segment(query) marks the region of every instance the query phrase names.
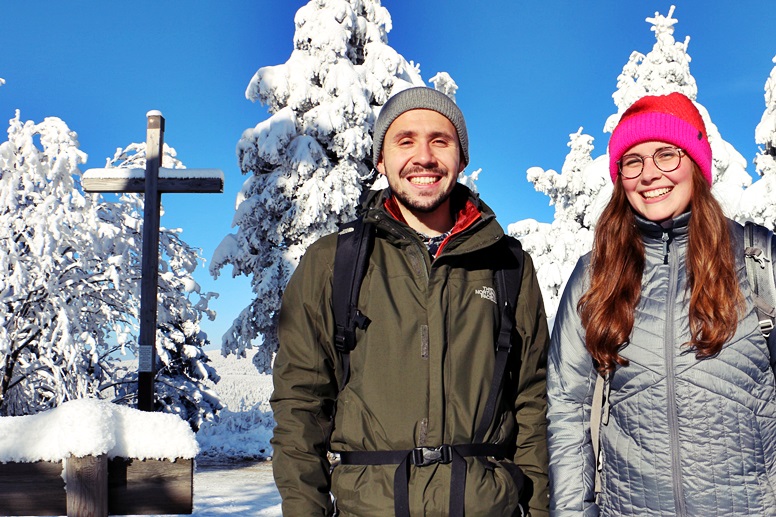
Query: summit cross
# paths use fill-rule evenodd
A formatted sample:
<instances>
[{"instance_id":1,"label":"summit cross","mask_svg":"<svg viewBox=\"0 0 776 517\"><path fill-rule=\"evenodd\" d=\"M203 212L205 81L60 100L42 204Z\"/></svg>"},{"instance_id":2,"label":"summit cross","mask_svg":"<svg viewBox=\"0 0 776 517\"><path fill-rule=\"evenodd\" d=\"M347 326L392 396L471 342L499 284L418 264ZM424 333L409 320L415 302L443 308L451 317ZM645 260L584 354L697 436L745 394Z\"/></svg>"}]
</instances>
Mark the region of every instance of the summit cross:
<instances>
[{"instance_id":1,"label":"summit cross","mask_svg":"<svg viewBox=\"0 0 776 517\"><path fill-rule=\"evenodd\" d=\"M142 245L142 260L138 371L138 409L145 411L154 411L154 381L157 371L156 336L158 299L159 238L161 203L161 193L222 193L224 180L222 171L218 169L166 169L162 167L165 120L160 111L152 110L147 113L146 170L122 168L90 169L83 174L82 184L85 192L144 193L144 211Z\"/></svg>"}]
</instances>

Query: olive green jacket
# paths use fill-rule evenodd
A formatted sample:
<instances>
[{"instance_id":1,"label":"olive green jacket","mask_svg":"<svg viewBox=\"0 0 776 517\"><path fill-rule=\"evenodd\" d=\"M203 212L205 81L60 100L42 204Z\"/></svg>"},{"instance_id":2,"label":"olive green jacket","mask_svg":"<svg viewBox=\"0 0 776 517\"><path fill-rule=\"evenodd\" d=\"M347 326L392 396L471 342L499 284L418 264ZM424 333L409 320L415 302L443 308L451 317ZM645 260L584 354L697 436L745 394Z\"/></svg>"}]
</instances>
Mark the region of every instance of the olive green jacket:
<instances>
[{"instance_id":1,"label":"olive green jacket","mask_svg":"<svg viewBox=\"0 0 776 517\"><path fill-rule=\"evenodd\" d=\"M279 330L280 347L274 363L274 392L270 400L277 425L272 439L274 472L285 516L331 515L335 504L340 515L393 516L393 481L396 465L337 465L331 472L326 448L335 452L411 449L415 447L471 443L485 405L493 375L498 317L495 299L494 269L506 249L496 244L505 237L491 210L460 184L454 193L454 206L466 206L473 222L461 232L454 233L434 260L416 233L388 214L384 206L387 191L374 201L365 218L377 224L376 237L358 306L371 321L366 331L357 330L357 346L351 354L351 377L340 394L337 389L344 370L333 343L332 274L337 235L328 235L310 246L289 283L283 298ZM545 376L548 333L543 304L532 261L524 253L524 272L516 313L516 340L505 375L503 394L488 435L488 442L514 445L513 459L485 462L467 457L465 516L510 516L530 498L532 517L545 517L548 509ZM450 485L450 464L412 467L409 490L411 515L447 515ZM528 476L523 494L516 488L514 464Z\"/></svg>"}]
</instances>

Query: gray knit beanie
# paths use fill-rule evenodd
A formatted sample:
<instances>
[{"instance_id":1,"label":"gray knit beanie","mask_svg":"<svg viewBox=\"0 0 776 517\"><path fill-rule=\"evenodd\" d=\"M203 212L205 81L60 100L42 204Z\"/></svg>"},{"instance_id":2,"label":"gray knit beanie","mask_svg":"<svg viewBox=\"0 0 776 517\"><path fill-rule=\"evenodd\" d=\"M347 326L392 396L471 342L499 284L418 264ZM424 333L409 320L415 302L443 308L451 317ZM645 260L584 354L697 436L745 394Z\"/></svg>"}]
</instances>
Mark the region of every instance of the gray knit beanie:
<instances>
[{"instance_id":1,"label":"gray knit beanie","mask_svg":"<svg viewBox=\"0 0 776 517\"><path fill-rule=\"evenodd\" d=\"M426 109L438 112L450 120L456 129L458 135L464 166L469 163L468 142L468 135L463 115L461 111L452 99L443 93L428 87L415 87L401 91L390 98L382 107L374 127L373 144L373 164L378 164L385 136L389 127L399 116L408 111L416 109Z\"/></svg>"}]
</instances>

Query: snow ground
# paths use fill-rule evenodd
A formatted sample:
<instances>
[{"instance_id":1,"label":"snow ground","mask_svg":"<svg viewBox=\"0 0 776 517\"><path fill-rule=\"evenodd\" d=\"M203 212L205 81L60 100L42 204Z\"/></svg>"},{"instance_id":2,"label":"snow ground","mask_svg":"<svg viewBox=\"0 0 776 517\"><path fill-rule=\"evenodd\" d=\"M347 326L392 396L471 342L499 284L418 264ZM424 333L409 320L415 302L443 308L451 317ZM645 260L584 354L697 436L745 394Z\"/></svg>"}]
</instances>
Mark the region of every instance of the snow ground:
<instances>
[{"instance_id":1,"label":"snow ground","mask_svg":"<svg viewBox=\"0 0 776 517\"><path fill-rule=\"evenodd\" d=\"M230 516L246 516L269 517L281 516L280 497L273 482L271 461L225 464L215 464L203 465L197 464L194 477L194 510L192 515L197 517Z\"/></svg>"},{"instance_id":2,"label":"snow ground","mask_svg":"<svg viewBox=\"0 0 776 517\"><path fill-rule=\"evenodd\" d=\"M274 423L268 402L272 389L271 376L259 374L253 365L251 352L246 358L222 357L218 351L208 351L212 366L217 370L222 380L214 387L227 407L218 423L203 426L197 436L201 451L197 459L194 477L194 517L226 516L246 516L269 517L281 516L280 497L274 484L271 463L268 459L272 452L269 441Z\"/></svg>"}]
</instances>

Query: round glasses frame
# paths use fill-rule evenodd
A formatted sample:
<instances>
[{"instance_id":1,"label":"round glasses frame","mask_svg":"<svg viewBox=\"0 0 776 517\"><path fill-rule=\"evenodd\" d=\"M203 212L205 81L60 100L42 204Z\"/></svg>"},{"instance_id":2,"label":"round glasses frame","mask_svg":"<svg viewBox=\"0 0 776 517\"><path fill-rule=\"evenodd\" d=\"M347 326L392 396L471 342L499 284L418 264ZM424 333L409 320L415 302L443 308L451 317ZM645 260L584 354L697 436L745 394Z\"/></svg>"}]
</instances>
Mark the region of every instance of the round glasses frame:
<instances>
[{"instance_id":1,"label":"round glasses frame","mask_svg":"<svg viewBox=\"0 0 776 517\"><path fill-rule=\"evenodd\" d=\"M647 158L651 158L656 168L663 172L672 172L679 168L681 164L681 159L685 152L683 149L674 147L663 147L658 149L651 155L645 155L632 154L624 155L621 159L616 162L618 166L620 176L621 176L625 179L637 179L643 172L645 161ZM628 173L626 174L623 170L623 159L627 157L631 159L638 158L641 164L638 174ZM659 163L660 159L655 158L662 152L670 151L676 151L676 161L675 165L671 162L675 159L673 155L667 160L672 164L667 166L664 164L663 166Z\"/></svg>"}]
</instances>

